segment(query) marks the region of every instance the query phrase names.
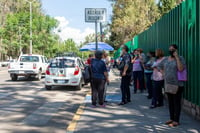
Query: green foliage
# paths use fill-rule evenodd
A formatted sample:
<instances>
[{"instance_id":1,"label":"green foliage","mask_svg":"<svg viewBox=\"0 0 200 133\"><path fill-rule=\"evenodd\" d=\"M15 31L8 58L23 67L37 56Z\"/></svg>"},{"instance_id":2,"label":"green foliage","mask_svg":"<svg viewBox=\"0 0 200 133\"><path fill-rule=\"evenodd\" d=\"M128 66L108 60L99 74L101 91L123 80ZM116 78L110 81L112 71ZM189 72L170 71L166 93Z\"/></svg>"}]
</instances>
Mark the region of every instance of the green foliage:
<instances>
[{"instance_id":1,"label":"green foliage","mask_svg":"<svg viewBox=\"0 0 200 133\"><path fill-rule=\"evenodd\" d=\"M110 39L113 43L113 46L118 48L122 44L132 39L133 37L146 29L160 17L159 10L158 12L158 7L155 2L154 0L117 0L113 5L113 12L111 28L111 34Z\"/></svg>"},{"instance_id":2,"label":"green foliage","mask_svg":"<svg viewBox=\"0 0 200 133\"><path fill-rule=\"evenodd\" d=\"M177 2L177 0L160 0L159 3L159 9L161 14L164 15L166 13L167 13L176 6Z\"/></svg>"},{"instance_id":3,"label":"green foliage","mask_svg":"<svg viewBox=\"0 0 200 133\"><path fill-rule=\"evenodd\" d=\"M0 50L1 54L4 54L4 57L9 57L16 58L19 56L20 52L20 45L24 54L29 53L30 33L30 16L29 3L25 0L1 0L0 5L2 7L4 7L0 9L0 24L1 22L0 29ZM79 52L79 48L75 42L71 39L69 39L64 42L60 42L59 39L60 40L59 36L54 33L53 30L57 27L58 23L55 19L43 13L40 0L37 0L32 3L32 35L33 53L36 54L42 54L47 56L48 57L52 57L56 55L56 53L61 52L70 52L72 51L76 53L81 56L81 53Z\"/></svg>"}]
</instances>

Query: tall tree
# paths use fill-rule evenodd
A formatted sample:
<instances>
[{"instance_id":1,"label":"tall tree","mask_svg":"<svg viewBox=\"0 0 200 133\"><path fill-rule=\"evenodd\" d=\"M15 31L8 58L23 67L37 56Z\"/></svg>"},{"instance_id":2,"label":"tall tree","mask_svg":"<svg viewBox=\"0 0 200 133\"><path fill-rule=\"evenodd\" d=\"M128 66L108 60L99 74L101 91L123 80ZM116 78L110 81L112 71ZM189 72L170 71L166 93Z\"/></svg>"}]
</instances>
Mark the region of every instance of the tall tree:
<instances>
[{"instance_id":1,"label":"tall tree","mask_svg":"<svg viewBox=\"0 0 200 133\"><path fill-rule=\"evenodd\" d=\"M165 15L164 14L169 12L171 10L178 4L179 4L184 0L159 0L159 8L161 15Z\"/></svg>"},{"instance_id":2,"label":"tall tree","mask_svg":"<svg viewBox=\"0 0 200 133\"><path fill-rule=\"evenodd\" d=\"M0 14L4 14L5 18L0 16L1 23L0 28L0 52L7 55L8 57L12 56L11 57L15 58L20 54L19 50L21 46L24 53L28 53L29 49L29 43L30 35L29 37L30 29L30 14L29 3L25 0L1 0L0 5L4 7L4 9L0 10ZM55 35L52 31L57 27L57 21L53 18L44 14L41 7L41 0L37 0L32 3L32 23L33 39L32 37L33 43L33 53L44 54L48 56L53 56L53 53L54 55L56 50L57 52L58 47L54 46L59 38L59 37Z\"/></svg>"},{"instance_id":3,"label":"tall tree","mask_svg":"<svg viewBox=\"0 0 200 133\"><path fill-rule=\"evenodd\" d=\"M114 48L115 47L119 47L122 44L130 40L136 35L143 31L158 19L160 15L159 14L158 7L155 2L154 0L118 0L114 2L113 7L113 12L111 28L111 36L110 38L113 43Z\"/></svg>"}]
</instances>

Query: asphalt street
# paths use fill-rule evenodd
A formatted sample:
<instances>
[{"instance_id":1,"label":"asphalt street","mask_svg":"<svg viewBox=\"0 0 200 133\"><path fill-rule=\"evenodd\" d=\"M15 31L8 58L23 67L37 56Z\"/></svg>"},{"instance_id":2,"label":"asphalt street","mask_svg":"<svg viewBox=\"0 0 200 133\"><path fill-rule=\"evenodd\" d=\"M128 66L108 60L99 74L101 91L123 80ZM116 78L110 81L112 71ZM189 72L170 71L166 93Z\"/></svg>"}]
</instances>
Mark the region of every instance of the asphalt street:
<instances>
[{"instance_id":1,"label":"asphalt street","mask_svg":"<svg viewBox=\"0 0 200 133\"><path fill-rule=\"evenodd\" d=\"M46 91L44 87L44 78L40 81L34 81L23 78L20 78L19 81L14 82L10 80L9 74L7 72L6 68L1 68L0 71L0 133L61 133L65 133L69 123L71 122L73 116L77 109L84 100L84 98L89 89L88 85L80 91L75 90L73 87L57 87L50 91Z\"/></svg>"}]
</instances>

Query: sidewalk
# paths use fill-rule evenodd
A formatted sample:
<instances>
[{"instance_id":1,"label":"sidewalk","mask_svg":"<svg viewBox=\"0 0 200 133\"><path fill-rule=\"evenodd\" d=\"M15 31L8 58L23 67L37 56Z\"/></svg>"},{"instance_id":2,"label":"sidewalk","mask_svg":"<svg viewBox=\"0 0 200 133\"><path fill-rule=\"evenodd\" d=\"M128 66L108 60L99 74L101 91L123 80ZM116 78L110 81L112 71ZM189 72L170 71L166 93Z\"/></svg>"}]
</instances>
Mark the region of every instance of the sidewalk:
<instances>
[{"instance_id":1,"label":"sidewalk","mask_svg":"<svg viewBox=\"0 0 200 133\"><path fill-rule=\"evenodd\" d=\"M120 102L121 98L119 84L120 86L120 81L119 77L116 77L112 72L110 76L112 81L108 87L107 94L107 98L108 102L106 108L91 108L91 99L90 101L91 96L87 96L85 102L86 102L84 111L79 120L76 126L75 133L170 133L200 133L200 122L195 120L189 116L184 113L181 114L181 125L175 128L171 128L164 124L165 121L169 119L168 109L167 106L157 108L153 109L149 109L150 104L151 100L147 100L146 95L148 94L144 93L132 94L132 102L123 106L116 105ZM130 91L133 92L132 86ZM166 101L165 104L166 106Z\"/></svg>"}]
</instances>

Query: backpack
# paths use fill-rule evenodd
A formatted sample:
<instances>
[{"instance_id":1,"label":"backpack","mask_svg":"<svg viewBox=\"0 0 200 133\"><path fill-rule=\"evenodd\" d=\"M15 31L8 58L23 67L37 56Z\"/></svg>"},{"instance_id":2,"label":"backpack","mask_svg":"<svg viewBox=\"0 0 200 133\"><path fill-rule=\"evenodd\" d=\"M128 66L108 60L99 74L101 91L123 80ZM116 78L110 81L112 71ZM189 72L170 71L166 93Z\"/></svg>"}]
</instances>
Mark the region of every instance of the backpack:
<instances>
[{"instance_id":1,"label":"backpack","mask_svg":"<svg viewBox=\"0 0 200 133\"><path fill-rule=\"evenodd\" d=\"M85 66L83 75L85 84L89 83L91 80L91 67L89 66Z\"/></svg>"}]
</instances>

